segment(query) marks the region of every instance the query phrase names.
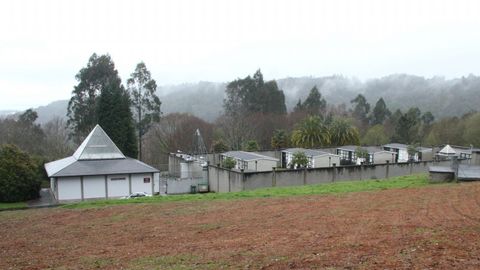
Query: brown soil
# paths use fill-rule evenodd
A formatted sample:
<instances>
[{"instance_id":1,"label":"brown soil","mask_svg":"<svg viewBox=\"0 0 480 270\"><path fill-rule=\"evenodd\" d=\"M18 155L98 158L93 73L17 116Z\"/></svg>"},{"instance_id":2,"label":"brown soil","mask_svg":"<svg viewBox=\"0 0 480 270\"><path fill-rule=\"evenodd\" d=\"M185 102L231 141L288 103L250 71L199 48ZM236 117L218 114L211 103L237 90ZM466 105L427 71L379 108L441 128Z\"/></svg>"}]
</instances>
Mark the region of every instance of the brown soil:
<instances>
[{"instance_id":1,"label":"brown soil","mask_svg":"<svg viewBox=\"0 0 480 270\"><path fill-rule=\"evenodd\" d=\"M72 210L62 209L46 209L0 212L0 269L89 269L93 268L110 269L280 269L378 269L480 269L480 183L464 183L457 185L443 185L424 188L353 193L336 196L314 196L205 202L171 203L119 206L97 209Z\"/></svg>"}]
</instances>

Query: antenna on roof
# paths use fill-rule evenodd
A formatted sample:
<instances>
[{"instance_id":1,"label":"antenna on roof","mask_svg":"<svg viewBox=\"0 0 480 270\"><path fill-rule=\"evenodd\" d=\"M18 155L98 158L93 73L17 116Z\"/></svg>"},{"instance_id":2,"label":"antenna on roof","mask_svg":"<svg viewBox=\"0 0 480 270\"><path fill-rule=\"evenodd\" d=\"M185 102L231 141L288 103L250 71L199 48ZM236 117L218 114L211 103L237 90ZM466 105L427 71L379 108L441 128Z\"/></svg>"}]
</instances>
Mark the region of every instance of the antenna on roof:
<instances>
[{"instance_id":1,"label":"antenna on roof","mask_svg":"<svg viewBox=\"0 0 480 270\"><path fill-rule=\"evenodd\" d=\"M199 130L200 129L196 129L195 133L194 131L193 143L193 147L192 155L194 156L201 157L205 157L207 154L207 150L202 136Z\"/></svg>"}]
</instances>

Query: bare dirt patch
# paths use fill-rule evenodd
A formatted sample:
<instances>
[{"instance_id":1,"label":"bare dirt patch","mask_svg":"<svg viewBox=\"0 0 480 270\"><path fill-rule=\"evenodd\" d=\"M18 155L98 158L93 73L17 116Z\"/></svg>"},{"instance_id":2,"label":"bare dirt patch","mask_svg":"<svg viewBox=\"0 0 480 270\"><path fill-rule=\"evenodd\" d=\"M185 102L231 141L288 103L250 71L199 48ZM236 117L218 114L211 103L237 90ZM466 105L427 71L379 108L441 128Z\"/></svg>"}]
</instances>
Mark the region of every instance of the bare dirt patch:
<instances>
[{"instance_id":1,"label":"bare dirt patch","mask_svg":"<svg viewBox=\"0 0 480 270\"><path fill-rule=\"evenodd\" d=\"M129 205L95 209L70 210L66 209L46 209L0 212L0 269L197 269L243 268L248 269L313 269L317 268L364 269L380 268L397 269L480 269L480 183L464 183L459 185L431 186L424 188L352 193L340 195L255 199L224 201Z\"/></svg>"}]
</instances>

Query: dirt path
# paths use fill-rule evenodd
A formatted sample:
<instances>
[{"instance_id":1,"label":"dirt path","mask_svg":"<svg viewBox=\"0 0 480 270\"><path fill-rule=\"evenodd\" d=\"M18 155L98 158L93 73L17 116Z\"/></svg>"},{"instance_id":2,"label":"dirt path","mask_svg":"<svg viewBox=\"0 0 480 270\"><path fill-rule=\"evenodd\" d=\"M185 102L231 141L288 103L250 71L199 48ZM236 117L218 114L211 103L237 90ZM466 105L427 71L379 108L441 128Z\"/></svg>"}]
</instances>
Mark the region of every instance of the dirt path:
<instances>
[{"instance_id":1,"label":"dirt path","mask_svg":"<svg viewBox=\"0 0 480 270\"><path fill-rule=\"evenodd\" d=\"M193 203L173 203L121 206L99 209L72 210L58 209L44 209L0 212L0 269L95 269L218 269L222 268L247 269L313 269L317 268L366 269L480 269L480 183L465 183L454 186L433 186L425 188L355 193L333 196L315 196Z\"/></svg>"}]
</instances>

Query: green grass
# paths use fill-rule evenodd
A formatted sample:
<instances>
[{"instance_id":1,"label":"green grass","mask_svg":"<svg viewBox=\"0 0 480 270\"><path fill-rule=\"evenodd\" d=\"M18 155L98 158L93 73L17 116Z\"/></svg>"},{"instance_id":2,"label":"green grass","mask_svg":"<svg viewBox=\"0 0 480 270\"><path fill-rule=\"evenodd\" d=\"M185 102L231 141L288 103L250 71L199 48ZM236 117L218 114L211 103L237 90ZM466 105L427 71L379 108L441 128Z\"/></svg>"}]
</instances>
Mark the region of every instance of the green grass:
<instances>
[{"instance_id":1,"label":"green grass","mask_svg":"<svg viewBox=\"0 0 480 270\"><path fill-rule=\"evenodd\" d=\"M374 180L352 181L330 183L324 184L286 187L265 188L248 191L225 193L192 194L182 195L158 196L126 200L118 199L88 201L77 203L63 205L64 208L87 208L139 203L154 203L182 201L186 202L191 201L230 200L235 199L254 198L277 197L294 196L311 195L334 194L353 192L371 191L391 189L412 188L429 185L427 174L415 174L417 175L402 176L388 179Z\"/></svg>"},{"instance_id":2,"label":"green grass","mask_svg":"<svg viewBox=\"0 0 480 270\"><path fill-rule=\"evenodd\" d=\"M25 202L18 202L14 203L0 203L0 210L18 209L25 208L27 207L27 203Z\"/></svg>"}]
</instances>

